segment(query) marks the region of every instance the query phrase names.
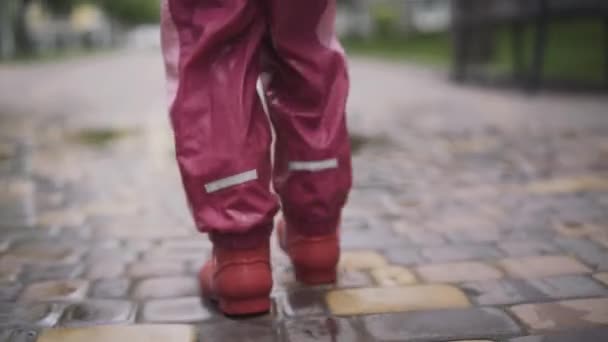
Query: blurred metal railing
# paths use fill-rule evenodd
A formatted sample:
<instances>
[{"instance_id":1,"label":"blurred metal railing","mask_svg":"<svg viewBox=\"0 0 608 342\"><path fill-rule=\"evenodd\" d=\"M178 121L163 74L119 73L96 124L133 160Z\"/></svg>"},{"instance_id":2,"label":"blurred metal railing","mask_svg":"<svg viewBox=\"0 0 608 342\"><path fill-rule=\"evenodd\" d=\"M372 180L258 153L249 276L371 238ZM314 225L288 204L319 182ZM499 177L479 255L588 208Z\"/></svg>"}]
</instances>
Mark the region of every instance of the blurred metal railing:
<instances>
[{"instance_id":1,"label":"blurred metal railing","mask_svg":"<svg viewBox=\"0 0 608 342\"><path fill-rule=\"evenodd\" d=\"M605 78L608 83L608 0L452 0L452 24L454 53L453 57L452 76L454 80L464 82L469 79L471 69L476 63L485 62L492 54L492 40L497 26L510 25L511 38L512 64L513 79L522 86L531 91L537 90L542 84L543 78L543 67L545 62L548 37L548 23L553 20L576 18L603 18L606 35L604 48L606 71ZM526 65L524 43L524 29L526 25L531 25L534 29L531 60L528 68Z\"/></svg>"}]
</instances>

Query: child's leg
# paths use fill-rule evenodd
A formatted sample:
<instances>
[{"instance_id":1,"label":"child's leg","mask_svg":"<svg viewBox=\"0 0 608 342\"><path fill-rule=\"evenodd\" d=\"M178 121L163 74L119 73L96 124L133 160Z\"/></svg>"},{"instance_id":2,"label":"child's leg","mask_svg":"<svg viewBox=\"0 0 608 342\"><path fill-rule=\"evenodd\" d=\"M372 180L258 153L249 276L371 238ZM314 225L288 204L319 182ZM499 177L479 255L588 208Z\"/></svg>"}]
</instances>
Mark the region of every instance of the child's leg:
<instances>
[{"instance_id":1,"label":"child's leg","mask_svg":"<svg viewBox=\"0 0 608 342\"><path fill-rule=\"evenodd\" d=\"M162 30L163 52L169 81L170 113L175 136L176 153L188 201L198 229L203 232L210 232L213 241L227 248L251 248L268 239L273 217L277 210L277 201L269 190L270 174L270 136L269 126L256 92L256 83L259 73L259 46L266 29L264 20L257 1L245 0L219 1L215 0L164 0L162 10Z\"/></svg>"},{"instance_id":2,"label":"child's leg","mask_svg":"<svg viewBox=\"0 0 608 342\"><path fill-rule=\"evenodd\" d=\"M272 44L266 66L270 76L266 83L266 92L271 117L277 133L274 186L281 199L283 212L288 226L305 235L320 235L333 233L338 225L341 211L351 185L351 164L349 140L346 128L345 107L348 90L348 78L345 57L334 31L336 0L267 0Z\"/></svg>"},{"instance_id":3,"label":"child's leg","mask_svg":"<svg viewBox=\"0 0 608 342\"><path fill-rule=\"evenodd\" d=\"M273 217L277 210L277 201L270 191L270 128L256 91L256 84L259 73L260 43L267 27L257 0L164 0L162 21L163 47L170 82L171 120L174 128L177 158L189 203L198 229L210 233L213 244L213 255L200 272L202 294L206 297L218 300L221 311L233 315L263 312L270 310L269 296L272 287L269 240Z\"/></svg>"}]
</instances>

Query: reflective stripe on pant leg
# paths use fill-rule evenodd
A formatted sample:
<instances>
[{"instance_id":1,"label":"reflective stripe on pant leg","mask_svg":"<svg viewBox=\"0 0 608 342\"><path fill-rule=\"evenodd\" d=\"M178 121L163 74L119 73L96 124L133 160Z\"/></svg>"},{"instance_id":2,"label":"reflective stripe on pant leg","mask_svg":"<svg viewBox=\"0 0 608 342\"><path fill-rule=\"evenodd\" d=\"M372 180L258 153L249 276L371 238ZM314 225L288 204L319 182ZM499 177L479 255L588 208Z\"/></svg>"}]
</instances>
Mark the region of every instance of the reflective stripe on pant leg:
<instances>
[{"instance_id":1,"label":"reflective stripe on pant leg","mask_svg":"<svg viewBox=\"0 0 608 342\"><path fill-rule=\"evenodd\" d=\"M333 169L338 167L338 160L335 158L330 159L315 161L290 161L288 165L289 170L294 171L310 171L312 172L325 170L329 169Z\"/></svg>"},{"instance_id":2,"label":"reflective stripe on pant leg","mask_svg":"<svg viewBox=\"0 0 608 342\"><path fill-rule=\"evenodd\" d=\"M251 170L245 172L214 181L209 183L205 184L205 189L207 193L210 193L241 184L257 179L257 170Z\"/></svg>"}]
</instances>

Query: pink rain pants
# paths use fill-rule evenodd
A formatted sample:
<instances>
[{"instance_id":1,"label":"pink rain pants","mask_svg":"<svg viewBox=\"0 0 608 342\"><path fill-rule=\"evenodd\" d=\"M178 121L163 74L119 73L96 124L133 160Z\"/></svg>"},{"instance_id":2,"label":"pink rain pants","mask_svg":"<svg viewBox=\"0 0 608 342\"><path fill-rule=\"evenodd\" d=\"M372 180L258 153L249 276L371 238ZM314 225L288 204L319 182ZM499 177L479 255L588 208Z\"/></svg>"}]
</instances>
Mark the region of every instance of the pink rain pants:
<instances>
[{"instance_id":1,"label":"pink rain pants","mask_svg":"<svg viewBox=\"0 0 608 342\"><path fill-rule=\"evenodd\" d=\"M280 205L288 225L303 234L312 235L329 233L336 229L352 182L350 148L346 125L345 108L349 85L345 55L335 35L336 0L164 0L162 6L162 45L167 74L170 103L170 117L174 132L177 159L189 205L198 230L210 233L213 242L228 244L236 248L253 245L267 238L272 228L273 219ZM261 77L264 82L264 94L268 109L267 117L256 89L256 82ZM274 161L271 161L271 124L276 133Z\"/></svg>"}]
</instances>

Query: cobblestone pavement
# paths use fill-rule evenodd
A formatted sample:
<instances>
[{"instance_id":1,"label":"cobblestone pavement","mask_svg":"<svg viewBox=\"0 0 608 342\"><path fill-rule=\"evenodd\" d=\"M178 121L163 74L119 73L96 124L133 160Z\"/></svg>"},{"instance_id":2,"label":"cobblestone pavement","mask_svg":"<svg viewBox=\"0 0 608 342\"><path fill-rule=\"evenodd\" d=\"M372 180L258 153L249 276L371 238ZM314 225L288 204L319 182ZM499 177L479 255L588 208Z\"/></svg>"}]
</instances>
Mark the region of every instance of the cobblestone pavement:
<instances>
[{"instance_id":1,"label":"cobblestone pavement","mask_svg":"<svg viewBox=\"0 0 608 342\"><path fill-rule=\"evenodd\" d=\"M438 72L362 59L352 60L353 90L349 105L354 147L355 186L344 216L340 282L335 286L304 288L297 284L285 256L273 249L275 285L273 313L245 320L228 320L199 299L195 275L211 246L205 237L195 233L187 212L172 156L170 132L165 117L160 59L157 51L134 51L38 65L0 66L0 341L256 341L494 341L531 342L608 341L608 98L546 94L531 99L517 93L452 86Z\"/></svg>"}]
</instances>

